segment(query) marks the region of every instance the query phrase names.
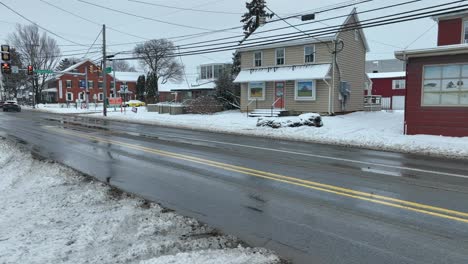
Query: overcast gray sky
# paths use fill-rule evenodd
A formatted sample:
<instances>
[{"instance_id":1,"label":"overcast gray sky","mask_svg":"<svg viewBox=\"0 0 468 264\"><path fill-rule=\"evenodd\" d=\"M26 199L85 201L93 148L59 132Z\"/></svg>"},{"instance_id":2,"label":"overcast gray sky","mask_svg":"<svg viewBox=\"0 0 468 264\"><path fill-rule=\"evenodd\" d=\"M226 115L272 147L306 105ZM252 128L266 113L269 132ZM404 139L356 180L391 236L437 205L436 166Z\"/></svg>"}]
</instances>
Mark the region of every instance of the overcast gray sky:
<instances>
[{"instance_id":1,"label":"overcast gray sky","mask_svg":"<svg viewBox=\"0 0 468 264\"><path fill-rule=\"evenodd\" d=\"M232 14L205 13L192 11L183 11L160 7L147 5L126 0L84 0L138 15L185 25L213 30L232 27L241 26L240 19L241 15L245 10L245 0L202 0L198 1L178 0L165 1L153 0L140 0L159 4L190 8L227 12ZM115 44L144 41L144 38L166 38L203 32L203 30L164 24L103 9L75 0L43 0L88 19L143 38L134 37L108 30L107 36L109 47L109 53L133 49L134 44L113 46ZM364 30L371 49L367 56L368 59L383 59L392 58L395 50L405 48L418 37L425 32L427 32L408 48L419 48L432 47L436 45L437 28L433 20L427 18L420 20L368 29ZM4 3L40 25L66 38L79 43L88 44L92 43L101 29L98 25L88 22L59 10L39 0L0 0ZM345 2L345 0L268 0L267 4L274 11L282 15L307 11L337 3ZM231 52L226 52L184 57L182 59L186 65L188 73L195 72L198 64L217 61L226 62L231 60ZM361 20L442 3L449 3L453 1L441 0L422 0L416 3L361 15ZM1 14L0 25L1 25L0 36L5 42L8 34L14 31L15 23L28 24L28 22L0 5ZM407 0L374 0L369 3L357 5L358 11L399 3L407 2ZM241 33L240 29L177 42L177 45L198 41L237 35ZM62 54L83 53L87 47L79 46L61 46ZM71 45L67 41L56 38L60 45ZM285 26L284 22L278 22L278 26Z\"/></svg>"}]
</instances>

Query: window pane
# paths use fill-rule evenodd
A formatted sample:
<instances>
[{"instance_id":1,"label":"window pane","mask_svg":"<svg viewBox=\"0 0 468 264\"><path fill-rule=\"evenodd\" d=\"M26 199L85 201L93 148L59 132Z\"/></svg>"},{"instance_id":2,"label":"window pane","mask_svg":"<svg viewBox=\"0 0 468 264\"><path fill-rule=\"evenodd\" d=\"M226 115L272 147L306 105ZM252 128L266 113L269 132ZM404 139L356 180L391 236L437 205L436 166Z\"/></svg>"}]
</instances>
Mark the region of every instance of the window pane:
<instances>
[{"instance_id":1,"label":"window pane","mask_svg":"<svg viewBox=\"0 0 468 264\"><path fill-rule=\"evenodd\" d=\"M249 83L250 98L263 98L264 84L263 82L253 82Z\"/></svg>"},{"instance_id":2,"label":"window pane","mask_svg":"<svg viewBox=\"0 0 468 264\"><path fill-rule=\"evenodd\" d=\"M441 90L441 81L439 80L427 80L425 81L424 82L424 92L439 91Z\"/></svg>"},{"instance_id":3,"label":"window pane","mask_svg":"<svg viewBox=\"0 0 468 264\"><path fill-rule=\"evenodd\" d=\"M458 83L460 90L464 91L462 90L464 90L468 91L468 80L466 77L465 79L461 79Z\"/></svg>"},{"instance_id":4,"label":"window pane","mask_svg":"<svg viewBox=\"0 0 468 264\"><path fill-rule=\"evenodd\" d=\"M465 43L468 43L468 21L465 21L464 24L464 33L465 31L464 35L465 35L464 37Z\"/></svg>"},{"instance_id":5,"label":"window pane","mask_svg":"<svg viewBox=\"0 0 468 264\"><path fill-rule=\"evenodd\" d=\"M462 77L468 77L468 65L463 65L462 68Z\"/></svg>"},{"instance_id":6,"label":"window pane","mask_svg":"<svg viewBox=\"0 0 468 264\"><path fill-rule=\"evenodd\" d=\"M426 105L439 105L440 103L440 94L438 93L433 93L425 92L423 98L423 104Z\"/></svg>"},{"instance_id":7,"label":"window pane","mask_svg":"<svg viewBox=\"0 0 468 264\"><path fill-rule=\"evenodd\" d=\"M206 66L202 66L201 69L201 79L207 79L206 70Z\"/></svg>"},{"instance_id":8,"label":"window pane","mask_svg":"<svg viewBox=\"0 0 468 264\"><path fill-rule=\"evenodd\" d=\"M444 105L457 105L458 103L458 93L444 93L442 94L441 95L441 104Z\"/></svg>"},{"instance_id":9,"label":"window pane","mask_svg":"<svg viewBox=\"0 0 468 264\"><path fill-rule=\"evenodd\" d=\"M311 81L299 81L298 80L296 90L297 88L297 97L312 97L313 95L313 82Z\"/></svg>"},{"instance_id":10,"label":"window pane","mask_svg":"<svg viewBox=\"0 0 468 264\"><path fill-rule=\"evenodd\" d=\"M432 78L441 78L441 72L442 68L439 66L425 66L424 69L424 77L425 79Z\"/></svg>"},{"instance_id":11,"label":"window pane","mask_svg":"<svg viewBox=\"0 0 468 264\"><path fill-rule=\"evenodd\" d=\"M444 66L443 69L443 78L456 78L460 77L460 66L458 65L452 65L448 66Z\"/></svg>"},{"instance_id":12,"label":"window pane","mask_svg":"<svg viewBox=\"0 0 468 264\"><path fill-rule=\"evenodd\" d=\"M459 94L460 100L460 104L463 105L468 105L468 92L463 92Z\"/></svg>"}]
</instances>

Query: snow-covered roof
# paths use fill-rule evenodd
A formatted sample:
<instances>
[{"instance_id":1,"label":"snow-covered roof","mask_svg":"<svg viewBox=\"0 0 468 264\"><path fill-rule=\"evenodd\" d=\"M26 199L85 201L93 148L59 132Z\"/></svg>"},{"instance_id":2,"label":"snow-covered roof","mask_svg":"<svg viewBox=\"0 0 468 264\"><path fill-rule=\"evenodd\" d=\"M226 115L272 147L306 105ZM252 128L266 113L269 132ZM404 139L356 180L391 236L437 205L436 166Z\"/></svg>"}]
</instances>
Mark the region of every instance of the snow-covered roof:
<instances>
[{"instance_id":1,"label":"snow-covered roof","mask_svg":"<svg viewBox=\"0 0 468 264\"><path fill-rule=\"evenodd\" d=\"M42 92L45 93L53 92L57 92L57 88L49 88L47 89L43 89Z\"/></svg>"},{"instance_id":2,"label":"snow-covered roof","mask_svg":"<svg viewBox=\"0 0 468 264\"><path fill-rule=\"evenodd\" d=\"M95 65L95 63L88 59L84 60L75 64L74 64L67 68L62 71L63 72L70 72L76 69L85 63L88 62L93 63L91 64ZM57 74L59 75L56 75L52 78L59 78L64 75L62 74Z\"/></svg>"},{"instance_id":3,"label":"snow-covered roof","mask_svg":"<svg viewBox=\"0 0 468 264\"><path fill-rule=\"evenodd\" d=\"M417 57L436 56L451 55L464 54L468 54L468 44L457 44L455 45L440 46L436 47L423 49L408 50L396 51L395 53L395 57L401 60L404 60L410 57Z\"/></svg>"},{"instance_id":4,"label":"snow-covered roof","mask_svg":"<svg viewBox=\"0 0 468 264\"><path fill-rule=\"evenodd\" d=\"M139 76L144 75L146 74L142 72L127 72L115 71L115 77L117 81L124 82L137 82ZM113 76L114 75L114 71L110 74Z\"/></svg>"},{"instance_id":5,"label":"snow-covered roof","mask_svg":"<svg viewBox=\"0 0 468 264\"><path fill-rule=\"evenodd\" d=\"M323 30L327 27L337 27L346 23L350 17L354 14L359 23L359 19L355 8L351 7L346 7L344 8L338 8L321 12L319 11L315 13L315 19L308 21L302 21L300 16L284 19L289 23L295 26L293 27L283 21L280 21L275 17L269 21L267 21L265 25L261 26L251 35L247 39L243 41L242 45L258 45L260 42L265 43L265 41L271 42L267 45L262 45L261 48L272 48L286 45L300 45L305 43L309 43L325 41L330 41L336 38L337 34L335 30ZM369 47L363 31L360 29L363 40L368 51ZM241 47L239 51L258 49L260 47ZM310 36L307 36L303 33L306 33Z\"/></svg>"},{"instance_id":6,"label":"snow-covered roof","mask_svg":"<svg viewBox=\"0 0 468 264\"><path fill-rule=\"evenodd\" d=\"M402 71L398 72L392 72L374 73L367 73L368 77L372 79L392 78L404 77L406 76L406 72Z\"/></svg>"},{"instance_id":7,"label":"snow-covered roof","mask_svg":"<svg viewBox=\"0 0 468 264\"><path fill-rule=\"evenodd\" d=\"M199 89L213 89L215 88L215 84L214 80L199 80L198 78L198 74L189 74L185 76L184 76L183 80L179 81L169 81L163 84L159 83L159 91L164 92Z\"/></svg>"},{"instance_id":8,"label":"snow-covered roof","mask_svg":"<svg viewBox=\"0 0 468 264\"><path fill-rule=\"evenodd\" d=\"M293 80L316 79L329 79L328 74L330 70L331 64L319 64L315 65L293 66L250 69L242 70L238 75L234 82L239 83L245 82L266 81L278 81Z\"/></svg>"}]
</instances>

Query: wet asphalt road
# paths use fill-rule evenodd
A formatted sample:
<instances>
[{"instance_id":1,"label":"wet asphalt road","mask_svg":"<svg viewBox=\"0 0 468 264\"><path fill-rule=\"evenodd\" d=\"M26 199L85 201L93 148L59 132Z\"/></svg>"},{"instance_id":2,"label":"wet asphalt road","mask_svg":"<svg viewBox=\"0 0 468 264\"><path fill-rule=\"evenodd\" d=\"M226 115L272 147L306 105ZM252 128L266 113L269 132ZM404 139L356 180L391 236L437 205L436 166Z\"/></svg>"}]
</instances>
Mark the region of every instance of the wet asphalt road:
<instances>
[{"instance_id":1,"label":"wet asphalt road","mask_svg":"<svg viewBox=\"0 0 468 264\"><path fill-rule=\"evenodd\" d=\"M25 111L21 113L0 113L0 134L23 144L33 152L65 164L128 191L157 202L182 214L196 218L225 232L239 237L251 245L272 249L286 259L301 263L468 263L468 161L444 159L325 145L275 140L142 125Z\"/></svg>"}]
</instances>

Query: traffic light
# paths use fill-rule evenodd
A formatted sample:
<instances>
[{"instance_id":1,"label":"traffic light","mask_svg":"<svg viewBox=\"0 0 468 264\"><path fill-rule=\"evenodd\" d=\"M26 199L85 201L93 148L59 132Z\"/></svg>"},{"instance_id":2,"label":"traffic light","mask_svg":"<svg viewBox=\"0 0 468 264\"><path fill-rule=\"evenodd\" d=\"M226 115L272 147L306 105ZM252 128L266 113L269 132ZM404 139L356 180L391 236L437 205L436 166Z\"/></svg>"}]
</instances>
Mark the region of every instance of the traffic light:
<instances>
[{"instance_id":1,"label":"traffic light","mask_svg":"<svg viewBox=\"0 0 468 264\"><path fill-rule=\"evenodd\" d=\"M33 75L34 73L33 66L32 65L28 65L27 70L27 75Z\"/></svg>"},{"instance_id":2,"label":"traffic light","mask_svg":"<svg viewBox=\"0 0 468 264\"><path fill-rule=\"evenodd\" d=\"M10 63L2 63L2 72L5 74L11 74L12 72Z\"/></svg>"},{"instance_id":3,"label":"traffic light","mask_svg":"<svg viewBox=\"0 0 468 264\"><path fill-rule=\"evenodd\" d=\"M90 73L94 73L94 66L93 65L89 65L89 66L88 72Z\"/></svg>"},{"instance_id":4,"label":"traffic light","mask_svg":"<svg viewBox=\"0 0 468 264\"><path fill-rule=\"evenodd\" d=\"M1 45L1 56L2 60L6 62L10 61L11 57L10 59L10 49L9 45Z\"/></svg>"}]
</instances>

